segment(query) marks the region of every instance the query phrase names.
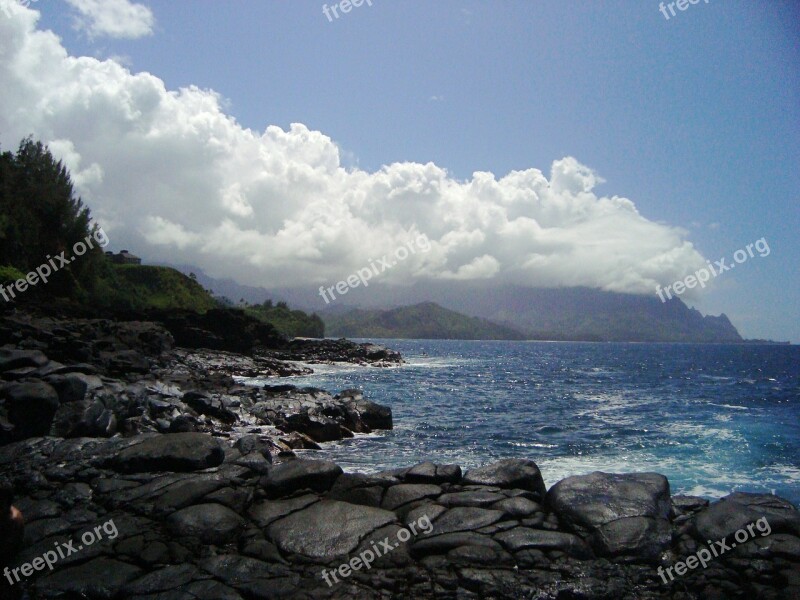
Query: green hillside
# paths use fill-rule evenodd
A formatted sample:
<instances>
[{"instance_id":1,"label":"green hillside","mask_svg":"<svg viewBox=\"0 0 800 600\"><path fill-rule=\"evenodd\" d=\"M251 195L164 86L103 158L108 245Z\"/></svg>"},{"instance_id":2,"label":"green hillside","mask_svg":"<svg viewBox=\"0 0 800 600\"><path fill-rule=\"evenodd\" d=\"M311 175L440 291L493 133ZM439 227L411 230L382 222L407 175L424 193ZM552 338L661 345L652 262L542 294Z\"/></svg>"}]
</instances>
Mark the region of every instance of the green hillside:
<instances>
[{"instance_id":1,"label":"green hillside","mask_svg":"<svg viewBox=\"0 0 800 600\"><path fill-rule=\"evenodd\" d=\"M328 337L384 338L419 339L461 339L480 340L503 339L511 340L526 339L522 333L510 327L496 324L484 319L474 318L443 308L437 304L429 302L390 310L368 310L356 309L340 315L326 315L324 319Z\"/></svg>"},{"instance_id":2,"label":"green hillside","mask_svg":"<svg viewBox=\"0 0 800 600\"><path fill-rule=\"evenodd\" d=\"M272 324L279 332L289 337L304 337L321 338L325 336L325 326L321 318L315 314L309 315L301 310L292 310L283 302L279 302L274 306L269 300L260 305L249 306L244 309L246 313L264 322Z\"/></svg>"},{"instance_id":3,"label":"green hillside","mask_svg":"<svg viewBox=\"0 0 800 600\"><path fill-rule=\"evenodd\" d=\"M218 302L196 281L174 269L167 267L143 265L121 265L108 263L102 271L97 286L99 295L107 306L132 310L163 309L183 309L202 313L219 306Z\"/></svg>"}]
</instances>

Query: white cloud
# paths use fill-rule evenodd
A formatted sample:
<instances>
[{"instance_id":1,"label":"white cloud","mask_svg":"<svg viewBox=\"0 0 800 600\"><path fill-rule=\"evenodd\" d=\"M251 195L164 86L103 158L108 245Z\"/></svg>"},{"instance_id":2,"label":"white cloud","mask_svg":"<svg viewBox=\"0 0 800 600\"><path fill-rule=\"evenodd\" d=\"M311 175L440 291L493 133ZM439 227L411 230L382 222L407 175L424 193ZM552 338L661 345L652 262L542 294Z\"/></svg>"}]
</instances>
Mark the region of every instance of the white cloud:
<instances>
[{"instance_id":1,"label":"white cloud","mask_svg":"<svg viewBox=\"0 0 800 600\"><path fill-rule=\"evenodd\" d=\"M428 279L476 279L544 286L583 285L611 290L653 293L657 284L670 284L706 263L686 238L687 231L644 219L630 199L598 195L599 175L570 156L553 162L548 174L533 168L498 176L479 171L466 181L458 181L436 164L396 163L373 172L343 167L339 147L325 134L294 123L287 131L272 125L262 132L245 129L226 113L217 93L193 87L167 91L162 80L148 73L132 73L116 61L70 56L53 33L36 29L37 13L19 8L0 23L0 133L4 147L13 147L29 132L46 143L71 167L79 191L113 241L149 259L196 265L213 276L232 277L243 283L273 287L322 284L342 278L423 233L431 240L431 251L415 254L380 276L389 283Z\"/></svg>"},{"instance_id":2,"label":"white cloud","mask_svg":"<svg viewBox=\"0 0 800 600\"><path fill-rule=\"evenodd\" d=\"M113 38L136 39L152 34L155 21L152 11L146 6L126 0L65 0L81 14L76 19L77 28L84 31L91 37L107 36Z\"/></svg>"}]
</instances>

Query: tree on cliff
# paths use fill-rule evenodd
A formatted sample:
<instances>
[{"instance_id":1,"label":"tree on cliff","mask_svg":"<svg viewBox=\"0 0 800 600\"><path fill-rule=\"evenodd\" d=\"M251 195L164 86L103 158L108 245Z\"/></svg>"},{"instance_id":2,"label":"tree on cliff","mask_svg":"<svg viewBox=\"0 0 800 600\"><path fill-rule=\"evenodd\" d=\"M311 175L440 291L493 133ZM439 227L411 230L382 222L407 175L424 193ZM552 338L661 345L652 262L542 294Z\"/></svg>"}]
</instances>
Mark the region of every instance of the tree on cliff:
<instances>
[{"instance_id":1,"label":"tree on cliff","mask_svg":"<svg viewBox=\"0 0 800 600\"><path fill-rule=\"evenodd\" d=\"M16 154L7 151L0 154L0 266L13 267L26 274L64 251L66 258L71 258L73 246L93 232L90 211L76 195L70 175L64 163L56 160L48 148L41 143L26 137L20 144ZM102 263L102 250L97 247L53 274L47 285L47 293L59 295L82 295L93 286L98 269Z\"/></svg>"}]
</instances>

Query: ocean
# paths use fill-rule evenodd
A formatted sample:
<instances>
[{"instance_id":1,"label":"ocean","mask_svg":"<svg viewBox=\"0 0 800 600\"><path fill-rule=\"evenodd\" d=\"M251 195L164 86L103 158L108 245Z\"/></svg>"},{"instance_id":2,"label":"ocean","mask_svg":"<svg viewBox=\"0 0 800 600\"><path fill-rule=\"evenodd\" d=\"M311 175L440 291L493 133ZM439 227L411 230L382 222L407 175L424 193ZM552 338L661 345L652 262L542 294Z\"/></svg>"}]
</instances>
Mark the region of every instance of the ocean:
<instances>
[{"instance_id":1,"label":"ocean","mask_svg":"<svg viewBox=\"0 0 800 600\"><path fill-rule=\"evenodd\" d=\"M407 363L397 368L314 365L315 375L280 380L300 386L316 386L332 392L359 387L369 399L392 407L395 429L324 445L324 451L308 453L336 461L347 471L368 472L411 465L427 460L470 468L504 457L530 458L538 463L548 487L565 477L597 470L608 472L658 471L669 478L672 494L689 494L717 498L733 491L774 492L800 505L800 346L652 344L411 340L376 340L402 353Z\"/></svg>"}]
</instances>

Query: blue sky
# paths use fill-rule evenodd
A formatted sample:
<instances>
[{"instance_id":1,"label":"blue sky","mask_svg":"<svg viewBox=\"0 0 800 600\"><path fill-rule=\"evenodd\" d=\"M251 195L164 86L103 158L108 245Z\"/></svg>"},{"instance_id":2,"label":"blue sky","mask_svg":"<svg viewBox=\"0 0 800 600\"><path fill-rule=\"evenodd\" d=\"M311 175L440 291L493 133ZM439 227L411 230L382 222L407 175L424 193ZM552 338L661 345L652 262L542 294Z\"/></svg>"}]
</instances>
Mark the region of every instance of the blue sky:
<instances>
[{"instance_id":1,"label":"blue sky","mask_svg":"<svg viewBox=\"0 0 800 600\"><path fill-rule=\"evenodd\" d=\"M569 155L606 180L592 188L595 195L627 197L647 221L687 230L683 236L705 259L717 260L763 237L769 242L770 256L753 258L715 280L713 288L684 300L708 313L726 312L745 336L800 340L798 271L800 174L800 7L794 2L699 2L666 21L655 1L574 2L557 0L490 2L437 0L429 3L375 0L329 22L319 1L142 1L152 15L149 34L127 40L74 24L82 1L40 0L30 6L42 13L37 29L55 31L69 55L116 60L132 73L147 72L162 80L167 91L193 86L220 94L220 109L241 126L260 133L273 124L287 131L294 122L328 136L338 148L342 167L374 174L393 162L434 163L456 182L469 182L476 171L491 171L498 180L512 171L538 168L548 177L552 163ZM45 122L31 120L28 132L58 140L70 139L86 164L98 147ZM3 147L14 146L15 128L1 121ZM140 238L120 227L117 239L133 244ZM109 181L114 167L95 158ZM226 266L209 260L209 271L226 272ZM677 271L667 269L660 281L669 282ZM687 275L698 262L686 259ZM498 256L501 272L509 262ZM465 273L452 264L448 273Z\"/></svg>"}]
</instances>

